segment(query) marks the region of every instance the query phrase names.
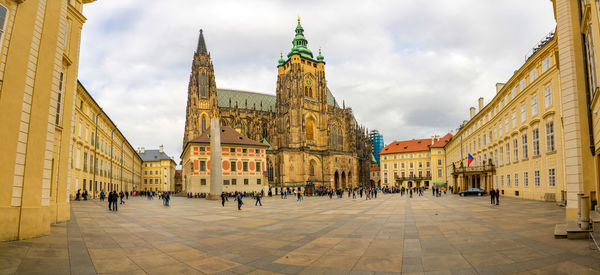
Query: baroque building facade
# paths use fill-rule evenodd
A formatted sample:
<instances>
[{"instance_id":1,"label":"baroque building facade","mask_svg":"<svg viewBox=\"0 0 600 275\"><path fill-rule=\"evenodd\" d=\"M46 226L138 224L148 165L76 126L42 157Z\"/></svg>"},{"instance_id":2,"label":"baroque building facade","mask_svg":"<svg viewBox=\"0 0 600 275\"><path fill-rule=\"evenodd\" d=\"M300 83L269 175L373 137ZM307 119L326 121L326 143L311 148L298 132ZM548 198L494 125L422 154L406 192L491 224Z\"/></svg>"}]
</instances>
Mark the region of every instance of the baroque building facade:
<instances>
[{"instance_id":1,"label":"baroque building facade","mask_svg":"<svg viewBox=\"0 0 600 275\"><path fill-rule=\"evenodd\" d=\"M289 187L294 186L322 186L334 188L342 188L366 184L369 180L369 166L371 159L371 143L366 129L358 124L350 107L340 106L326 84L324 59L319 49L319 55L315 58L307 46L303 28L298 20L292 49L284 60L283 54L278 62L276 95L223 89L217 89L212 62L201 30L189 80L185 130L183 145L207 131L211 117L215 116L220 118L221 126L228 126L254 140L268 144L266 170L269 186Z\"/></svg>"}]
</instances>

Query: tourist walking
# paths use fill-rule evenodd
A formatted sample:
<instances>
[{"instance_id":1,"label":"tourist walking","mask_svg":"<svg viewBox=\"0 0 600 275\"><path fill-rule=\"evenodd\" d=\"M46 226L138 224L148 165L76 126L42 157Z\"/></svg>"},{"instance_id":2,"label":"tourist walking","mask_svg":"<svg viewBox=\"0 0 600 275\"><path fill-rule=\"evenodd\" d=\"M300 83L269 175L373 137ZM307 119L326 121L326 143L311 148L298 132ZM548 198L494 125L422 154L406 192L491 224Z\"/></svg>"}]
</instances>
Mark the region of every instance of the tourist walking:
<instances>
[{"instance_id":1,"label":"tourist walking","mask_svg":"<svg viewBox=\"0 0 600 275\"><path fill-rule=\"evenodd\" d=\"M413 196L413 192L412 187L409 192L410 196L411 199Z\"/></svg>"},{"instance_id":2,"label":"tourist walking","mask_svg":"<svg viewBox=\"0 0 600 275\"><path fill-rule=\"evenodd\" d=\"M494 205L495 203L495 190L493 189L491 189L490 192L491 205Z\"/></svg>"},{"instance_id":3,"label":"tourist walking","mask_svg":"<svg viewBox=\"0 0 600 275\"><path fill-rule=\"evenodd\" d=\"M261 194L259 193L257 193L255 197L256 203L255 201L255 206L258 205L262 206L261 199Z\"/></svg>"},{"instance_id":4,"label":"tourist walking","mask_svg":"<svg viewBox=\"0 0 600 275\"><path fill-rule=\"evenodd\" d=\"M105 197L105 193L103 189L100 193L100 201L104 201Z\"/></svg>"},{"instance_id":5,"label":"tourist walking","mask_svg":"<svg viewBox=\"0 0 600 275\"><path fill-rule=\"evenodd\" d=\"M81 193L80 189L78 189L76 195L76 199L75 200L79 201L80 199Z\"/></svg>"},{"instance_id":6,"label":"tourist walking","mask_svg":"<svg viewBox=\"0 0 600 275\"><path fill-rule=\"evenodd\" d=\"M120 204L125 204L125 201L123 200L125 196L124 192L122 191L121 190L119 194L120 200Z\"/></svg>"},{"instance_id":7,"label":"tourist walking","mask_svg":"<svg viewBox=\"0 0 600 275\"><path fill-rule=\"evenodd\" d=\"M238 210L241 210L241 207L243 203L242 201L242 197L241 193L238 193L236 199L238 203Z\"/></svg>"},{"instance_id":8,"label":"tourist walking","mask_svg":"<svg viewBox=\"0 0 600 275\"><path fill-rule=\"evenodd\" d=\"M225 200L225 198L226 196L224 192L222 192L221 197L222 206L224 207L225 203L226 198Z\"/></svg>"}]
</instances>

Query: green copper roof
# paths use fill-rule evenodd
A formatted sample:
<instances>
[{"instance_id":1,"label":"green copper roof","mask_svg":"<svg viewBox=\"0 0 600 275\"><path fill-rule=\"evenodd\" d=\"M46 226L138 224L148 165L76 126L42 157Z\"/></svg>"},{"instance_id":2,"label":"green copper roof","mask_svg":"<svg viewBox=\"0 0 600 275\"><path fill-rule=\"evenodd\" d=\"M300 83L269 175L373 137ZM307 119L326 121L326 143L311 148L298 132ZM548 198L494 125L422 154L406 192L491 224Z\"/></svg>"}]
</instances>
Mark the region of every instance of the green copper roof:
<instances>
[{"instance_id":1,"label":"green copper roof","mask_svg":"<svg viewBox=\"0 0 600 275\"><path fill-rule=\"evenodd\" d=\"M319 61L323 61L324 59L324 58L321 53L321 49L319 47L319 55L317 57L318 62Z\"/></svg>"},{"instance_id":2,"label":"green copper roof","mask_svg":"<svg viewBox=\"0 0 600 275\"><path fill-rule=\"evenodd\" d=\"M287 55L288 59L289 58L294 54L298 54L305 58L312 59L313 55L311 51L307 48L307 41L303 34L304 29L302 27L300 23L300 18L298 18L298 23L296 28L295 31L296 34L292 43L293 46L291 50Z\"/></svg>"},{"instance_id":3,"label":"green copper roof","mask_svg":"<svg viewBox=\"0 0 600 275\"><path fill-rule=\"evenodd\" d=\"M231 99L231 107L237 107L241 109L253 109L255 105L257 110L261 110L261 103L262 105L262 110L267 111L275 111L275 107L276 99L275 95L271 95L267 94L252 92L227 89L217 89L217 103L218 107L230 107L229 103Z\"/></svg>"},{"instance_id":4,"label":"green copper roof","mask_svg":"<svg viewBox=\"0 0 600 275\"><path fill-rule=\"evenodd\" d=\"M283 65L286 61L283 59L282 54L283 53L280 53L280 57L279 62L278 60L279 65Z\"/></svg>"},{"instance_id":5,"label":"green copper roof","mask_svg":"<svg viewBox=\"0 0 600 275\"><path fill-rule=\"evenodd\" d=\"M275 111L276 99L275 95L254 92L226 89L217 89L217 103L218 107L230 107L229 103L231 99L231 107L237 107L241 109L253 109L255 105L257 110L260 110L262 105L262 110L267 111ZM332 106L339 107L331 91L327 87L327 105Z\"/></svg>"}]
</instances>

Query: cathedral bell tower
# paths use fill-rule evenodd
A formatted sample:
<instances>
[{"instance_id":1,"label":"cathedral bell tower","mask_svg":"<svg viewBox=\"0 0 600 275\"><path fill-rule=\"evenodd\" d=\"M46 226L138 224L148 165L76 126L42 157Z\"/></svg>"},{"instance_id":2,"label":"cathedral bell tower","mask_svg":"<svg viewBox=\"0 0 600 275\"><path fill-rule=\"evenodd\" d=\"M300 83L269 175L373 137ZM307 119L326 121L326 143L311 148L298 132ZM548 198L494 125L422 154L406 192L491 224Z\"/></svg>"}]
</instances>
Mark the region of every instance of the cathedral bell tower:
<instances>
[{"instance_id":1,"label":"cathedral bell tower","mask_svg":"<svg viewBox=\"0 0 600 275\"><path fill-rule=\"evenodd\" d=\"M295 32L295 36L292 42L292 47L285 60L282 54L278 64L278 73L276 93L277 99L276 111L277 123L277 131L283 138L277 141L276 146L286 148L299 148L324 149L327 145L327 92L324 68L325 62L320 50L316 60L307 46L308 43L304 35L304 31L299 18Z\"/></svg>"},{"instance_id":2,"label":"cathedral bell tower","mask_svg":"<svg viewBox=\"0 0 600 275\"><path fill-rule=\"evenodd\" d=\"M200 30L197 47L194 55L188 88L188 97L186 111L186 119L183 146L190 140L200 135L209 129L210 117L218 115L216 84L214 74L213 64L210 57L210 53L208 53L202 30Z\"/></svg>"}]
</instances>

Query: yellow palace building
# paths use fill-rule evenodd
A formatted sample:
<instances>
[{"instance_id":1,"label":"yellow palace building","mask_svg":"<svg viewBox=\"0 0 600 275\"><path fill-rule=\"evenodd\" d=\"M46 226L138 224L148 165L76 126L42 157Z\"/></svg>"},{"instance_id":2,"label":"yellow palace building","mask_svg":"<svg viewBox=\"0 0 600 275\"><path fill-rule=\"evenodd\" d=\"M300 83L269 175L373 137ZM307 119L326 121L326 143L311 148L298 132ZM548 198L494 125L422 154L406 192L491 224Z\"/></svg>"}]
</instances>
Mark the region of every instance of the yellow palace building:
<instances>
[{"instance_id":1,"label":"yellow palace building","mask_svg":"<svg viewBox=\"0 0 600 275\"><path fill-rule=\"evenodd\" d=\"M422 187L428 188L434 185L447 185L447 177L445 169L445 152L443 147L452 138L452 134L448 134L443 137L435 136L429 139L417 139L402 141L396 141L384 147L380 152L381 160L380 172L383 186L394 187L403 187L407 188Z\"/></svg>"},{"instance_id":2,"label":"yellow palace building","mask_svg":"<svg viewBox=\"0 0 600 275\"><path fill-rule=\"evenodd\" d=\"M85 17L81 13L84 4L93 0L0 0L0 124L3 128L0 132L0 215L0 240L10 240L28 238L49 233L51 223L70 220L70 195L75 183L71 181L70 159L72 152L72 132L77 83L80 36Z\"/></svg>"},{"instance_id":3,"label":"yellow palace building","mask_svg":"<svg viewBox=\"0 0 600 275\"><path fill-rule=\"evenodd\" d=\"M82 84L77 82L77 92L71 137L73 142L72 155L70 163L72 188L69 190L72 200L79 189L82 193L86 189L91 198L98 197L101 191L109 192L114 190L118 192L123 191L133 191L135 187L141 185L141 176L142 160L135 150L114 123L95 101Z\"/></svg>"},{"instance_id":4,"label":"yellow palace building","mask_svg":"<svg viewBox=\"0 0 600 275\"><path fill-rule=\"evenodd\" d=\"M469 120L464 122L457 131L455 136L445 147L447 159L446 169L451 185L459 189L478 187L486 189L497 188L503 195L522 198L561 202L566 205L566 219L571 220L577 218L579 196L590 209L596 209L600 192L600 134L598 68L600 25L600 1L584 0L577 1L551 0L557 25L555 32L548 35L507 82L497 84L495 97L486 106L480 97L478 110L471 108ZM467 154L474 156L474 162L467 167Z\"/></svg>"},{"instance_id":5,"label":"yellow palace building","mask_svg":"<svg viewBox=\"0 0 600 275\"><path fill-rule=\"evenodd\" d=\"M158 149L145 149L144 147L138 148L137 153L142 160L142 179L141 184L136 185L136 191L152 191L156 192L175 191L175 180L176 162L164 152L164 148L161 144Z\"/></svg>"}]
</instances>

